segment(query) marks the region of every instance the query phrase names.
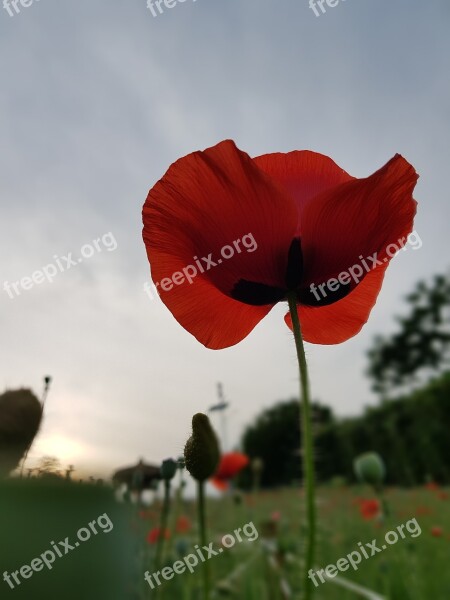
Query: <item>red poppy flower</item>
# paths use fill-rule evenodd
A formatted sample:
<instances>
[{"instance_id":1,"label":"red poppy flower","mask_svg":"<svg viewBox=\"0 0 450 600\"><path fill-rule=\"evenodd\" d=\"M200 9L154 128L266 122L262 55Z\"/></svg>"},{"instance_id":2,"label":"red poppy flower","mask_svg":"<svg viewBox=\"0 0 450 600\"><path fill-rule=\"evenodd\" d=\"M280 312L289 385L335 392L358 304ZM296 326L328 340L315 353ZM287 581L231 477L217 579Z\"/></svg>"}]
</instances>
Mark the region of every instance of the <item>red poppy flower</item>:
<instances>
[{"instance_id":1,"label":"red poppy flower","mask_svg":"<svg viewBox=\"0 0 450 600\"><path fill-rule=\"evenodd\" d=\"M360 503L360 511L361 515L364 519L369 520L379 515L381 507L379 501L375 499L365 500Z\"/></svg>"},{"instance_id":2,"label":"red poppy flower","mask_svg":"<svg viewBox=\"0 0 450 600\"><path fill-rule=\"evenodd\" d=\"M422 505L417 508L416 513L417 516L426 516L431 515L433 511L429 507L425 506Z\"/></svg>"},{"instance_id":3,"label":"red poppy flower","mask_svg":"<svg viewBox=\"0 0 450 600\"><path fill-rule=\"evenodd\" d=\"M433 481L429 482L425 485L425 487L426 489L430 491L436 491L440 489L440 485Z\"/></svg>"},{"instance_id":4,"label":"red poppy flower","mask_svg":"<svg viewBox=\"0 0 450 600\"><path fill-rule=\"evenodd\" d=\"M191 530L192 527L191 522L186 516L181 516L177 519L176 526L176 531L179 533L185 533Z\"/></svg>"},{"instance_id":5,"label":"red poppy flower","mask_svg":"<svg viewBox=\"0 0 450 600\"><path fill-rule=\"evenodd\" d=\"M227 489L230 480L236 476L240 471L248 465L250 459L245 455L238 452L232 452L222 455L218 469L211 481L216 488L223 490Z\"/></svg>"},{"instance_id":6,"label":"red poppy flower","mask_svg":"<svg viewBox=\"0 0 450 600\"><path fill-rule=\"evenodd\" d=\"M443 532L442 528L438 526L435 526L431 528L431 535L435 537L442 537L443 533Z\"/></svg>"},{"instance_id":7,"label":"red poppy flower","mask_svg":"<svg viewBox=\"0 0 450 600\"><path fill-rule=\"evenodd\" d=\"M418 177L413 167L400 155L396 155L383 167L365 179L354 179L326 156L309 151L269 154L252 159L228 140L202 152L195 152L175 162L160 181L151 189L143 209L143 235L154 281L162 299L179 323L207 347L217 349L231 346L244 339L278 302L295 293L305 341L321 344L340 343L355 335L367 320L380 290L384 274L396 247L403 247L411 230L416 207L412 194ZM349 270L357 266L360 277L349 276ZM288 314L285 321L291 325Z\"/></svg>"},{"instance_id":8,"label":"red poppy flower","mask_svg":"<svg viewBox=\"0 0 450 600\"><path fill-rule=\"evenodd\" d=\"M162 532L160 528L156 527L149 531L149 532L146 539L149 544L154 544L159 540L162 535ZM168 540L170 537L170 532L167 528L163 533L165 539Z\"/></svg>"},{"instance_id":9,"label":"red poppy flower","mask_svg":"<svg viewBox=\"0 0 450 600\"><path fill-rule=\"evenodd\" d=\"M154 510L145 509L147 510L140 510L138 514L141 519L145 520L150 519L148 520L154 519L158 516L157 515Z\"/></svg>"}]
</instances>

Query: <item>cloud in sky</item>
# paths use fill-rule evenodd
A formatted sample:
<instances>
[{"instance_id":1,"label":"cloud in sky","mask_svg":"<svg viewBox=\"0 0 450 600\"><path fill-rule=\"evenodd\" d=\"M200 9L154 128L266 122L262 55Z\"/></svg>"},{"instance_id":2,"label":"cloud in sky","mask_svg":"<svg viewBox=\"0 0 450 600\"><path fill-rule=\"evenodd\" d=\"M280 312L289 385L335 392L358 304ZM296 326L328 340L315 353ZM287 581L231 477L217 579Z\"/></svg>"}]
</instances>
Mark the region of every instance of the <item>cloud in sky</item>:
<instances>
[{"instance_id":1,"label":"cloud in sky","mask_svg":"<svg viewBox=\"0 0 450 600\"><path fill-rule=\"evenodd\" d=\"M393 316L403 310L401 300L419 278L447 269L449 208L447 186L449 80L446 76L450 46L447 34L449 13L446 0L425 3L414 0L346 0L317 19L304 0L201 0L179 4L154 19L143 0L82 0L59 3L40 0L13 17L0 10L0 68L1 194L0 249L2 261L1 281L14 282L69 252L77 254L83 245L111 231L119 245L114 252L102 252L12 300L0 288L1 386L28 385L39 391L44 373L55 376L38 452L60 447L65 459L107 471L143 456L154 461L179 454L189 433L191 415L216 401L216 381L222 381L232 405L229 420L232 443L237 441L243 426L273 401L297 395L294 347L278 306L241 345L219 352L207 351L177 324L159 300L151 302L142 289L150 273L141 237L141 207L149 189L176 158L229 137L251 155L308 148L328 154L350 173L361 178L371 173L400 151L422 175L415 194L420 204L416 227L424 244L420 251L402 252L389 269L380 299L362 333L342 346L308 347L313 395L332 405L338 414L355 413L374 400L364 377L365 353L375 333L393 330Z\"/></svg>"}]
</instances>

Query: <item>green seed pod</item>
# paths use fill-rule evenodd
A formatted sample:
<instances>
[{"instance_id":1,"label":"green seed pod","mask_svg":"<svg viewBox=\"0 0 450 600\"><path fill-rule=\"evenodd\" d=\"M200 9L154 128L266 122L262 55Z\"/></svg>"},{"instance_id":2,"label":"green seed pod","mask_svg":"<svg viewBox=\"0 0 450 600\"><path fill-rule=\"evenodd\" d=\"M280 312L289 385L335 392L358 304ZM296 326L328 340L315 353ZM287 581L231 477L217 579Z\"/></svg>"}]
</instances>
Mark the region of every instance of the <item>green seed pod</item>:
<instances>
[{"instance_id":1,"label":"green seed pod","mask_svg":"<svg viewBox=\"0 0 450 600\"><path fill-rule=\"evenodd\" d=\"M192 434L186 444L184 452L186 468L194 479L198 481L205 481L213 475L217 469L220 458L220 453L219 442L207 416L201 413L197 413L192 420Z\"/></svg>"},{"instance_id":2,"label":"green seed pod","mask_svg":"<svg viewBox=\"0 0 450 600\"><path fill-rule=\"evenodd\" d=\"M361 455L354 460L354 470L357 477L362 481L376 487L382 484L386 474L386 469L383 461L379 454L372 452L368 452Z\"/></svg>"},{"instance_id":3,"label":"green seed pod","mask_svg":"<svg viewBox=\"0 0 450 600\"><path fill-rule=\"evenodd\" d=\"M172 459L167 459L162 462L161 471L161 475L164 480L169 481L175 476L177 469L177 462Z\"/></svg>"}]
</instances>

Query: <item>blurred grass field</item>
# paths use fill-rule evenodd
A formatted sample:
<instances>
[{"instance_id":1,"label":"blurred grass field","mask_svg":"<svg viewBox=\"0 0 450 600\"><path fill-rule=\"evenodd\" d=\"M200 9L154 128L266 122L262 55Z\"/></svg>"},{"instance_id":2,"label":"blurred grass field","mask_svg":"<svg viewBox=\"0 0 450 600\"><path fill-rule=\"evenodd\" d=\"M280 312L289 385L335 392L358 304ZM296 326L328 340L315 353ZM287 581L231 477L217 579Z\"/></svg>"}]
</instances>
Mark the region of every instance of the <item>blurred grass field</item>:
<instances>
[{"instance_id":1,"label":"blurred grass field","mask_svg":"<svg viewBox=\"0 0 450 600\"><path fill-rule=\"evenodd\" d=\"M358 542L369 543L376 538L380 547L386 533L415 518L420 528L420 535L413 537L405 530L405 537L375 556L361 562L357 571L351 569L339 574L342 586L333 580L319 586L316 592L317 599L349 600L363 597L375 599L376 596L362 595L342 587L351 581L383 597L395 600L445 600L450 597L450 573L446 568L450 547L450 502L444 489L437 492L422 488L409 490L389 489L385 495L391 513L388 518L366 520L360 515L357 498L373 498L372 490L363 487L335 489L328 487L319 489L318 504L321 524L318 545L317 568L324 568L358 549ZM233 548L210 560L214 580L216 584L215 596L249 600L299 598L301 591L302 539L298 533L301 529L303 499L298 491L289 489L263 493L256 498L251 495L244 496L238 505L231 496L209 501L209 539L219 546L221 537L252 521L259 532L258 541L237 543ZM200 568L192 574L186 573L163 582L157 596L162 599L181 598L187 600L200 597ZM152 512L138 511L134 516L135 535L142 540L142 571L152 571L153 545L145 542L146 533L158 525L157 520L151 518ZM165 564L170 565L194 549L198 540L195 525L189 533L172 535L166 543ZM144 581L138 592L138 598L155 597ZM188 502L183 507L183 513L195 523L194 505Z\"/></svg>"},{"instance_id":2,"label":"blurred grass field","mask_svg":"<svg viewBox=\"0 0 450 600\"><path fill-rule=\"evenodd\" d=\"M148 535L159 526L161 500L157 498L148 506L116 502L111 489L94 485L23 480L9 480L0 487L1 571L11 573L51 547L50 542L75 537L77 530L99 515L107 512L115 527L107 535L102 532L82 544L67 556L55 560L52 570L44 569L11 590L5 581L1 581L1 598L47 599L66 598L136 600L155 598L162 600L193 600L201 597L201 570L199 565L192 574L186 571L152 590L144 579L145 571L153 572L157 543ZM365 520L361 514L357 498L372 498L371 489L363 487L330 487L321 487L317 496L321 523L316 568L324 568L358 548L357 543L382 542L386 532L416 517L422 533L414 538L409 535L375 556L361 562L357 571L351 569L339 574L343 585L353 582L379 595L374 596L357 593L339 585L333 580L320 585L315 592L317 600L346 600L383 597L395 600L447 600L450 596L450 571L447 567L450 547L450 499L444 489L390 489L385 493L391 514L386 518ZM213 542L216 549L221 546L222 537L251 522L259 533L256 540L241 534L243 541L209 560L214 588L213 597L246 600L280 600L301 597L302 536L298 533L301 529L303 498L299 491L292 488L251 494L226 494L222 498L208 498L208 542ZM173 499L169 522L170 538L165 540L162 566L168 566L194 552L198 539L195 501Z\"/></svg>"}]
</instances>

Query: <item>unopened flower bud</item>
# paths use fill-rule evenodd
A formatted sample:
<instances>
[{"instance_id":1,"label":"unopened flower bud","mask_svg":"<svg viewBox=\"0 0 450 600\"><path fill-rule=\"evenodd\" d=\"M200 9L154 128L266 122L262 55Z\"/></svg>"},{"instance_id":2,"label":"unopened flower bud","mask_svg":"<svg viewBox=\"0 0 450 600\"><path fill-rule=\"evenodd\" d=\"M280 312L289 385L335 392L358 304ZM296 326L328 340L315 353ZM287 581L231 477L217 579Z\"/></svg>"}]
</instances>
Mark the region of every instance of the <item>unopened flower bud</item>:
<instances>
[{"instance_id":1,"label":"unopened flower bud","mask_svg":"<svg viewBox=\"0 0 450 600\"><path fill-rule=\"evenodd\" d=\"M0 394L0 478L5 477L16 467L31 445L39 429L42 418L42 405L31 391L27 389L19 389L4 392Z\"/></svg>"},{"instance_id":2,"label":"unopened flower bud","mask_svg":"<svg viewBox=\"0 0 450 600\"><path fill-rule=\"evenodd\" d=\"M255 457L251 462L251 467L254 473L261 473L264 467L264 464L262 459L258 457Z\"/></svg>"},{"instance_id":3,"label":"unopened flower bud","mask_svg":"<svg viewBox=\"0 0 450 600\"><path fill-rule=\"evenodd\" d=\"M380 455L374 452L367 452L356 458L354 462L354 470L358 478L362 481L377 487L381 485L386 475L386 471L384 463Z\"/></svg>"},{"instance_id":4,"label":"unopened flower bud","mask_svg":"<svg viewBox=\"0 0 450 600\"><path fill-rule=\"evenodd\" d=\"M192 420L192 434L186 444L184 452L186 468L194 479L198 481L205 481L211 477L216 471L220 460L220 453L219 442L207 416L201 413L197 413Z\"/></svg>"},{"instance_id":5,"label":"unopened flower bud","mask_svg":"<svg viewBox=\"0 0 450 600\"><path fill-rule=\"evenodd\" d=\"M177 469L177 462L172 459L168 459L163 461L161 467L160 472L161 470L161 476L165 481L169 481L175 476Z\"/></svg>"}]
</instances>

